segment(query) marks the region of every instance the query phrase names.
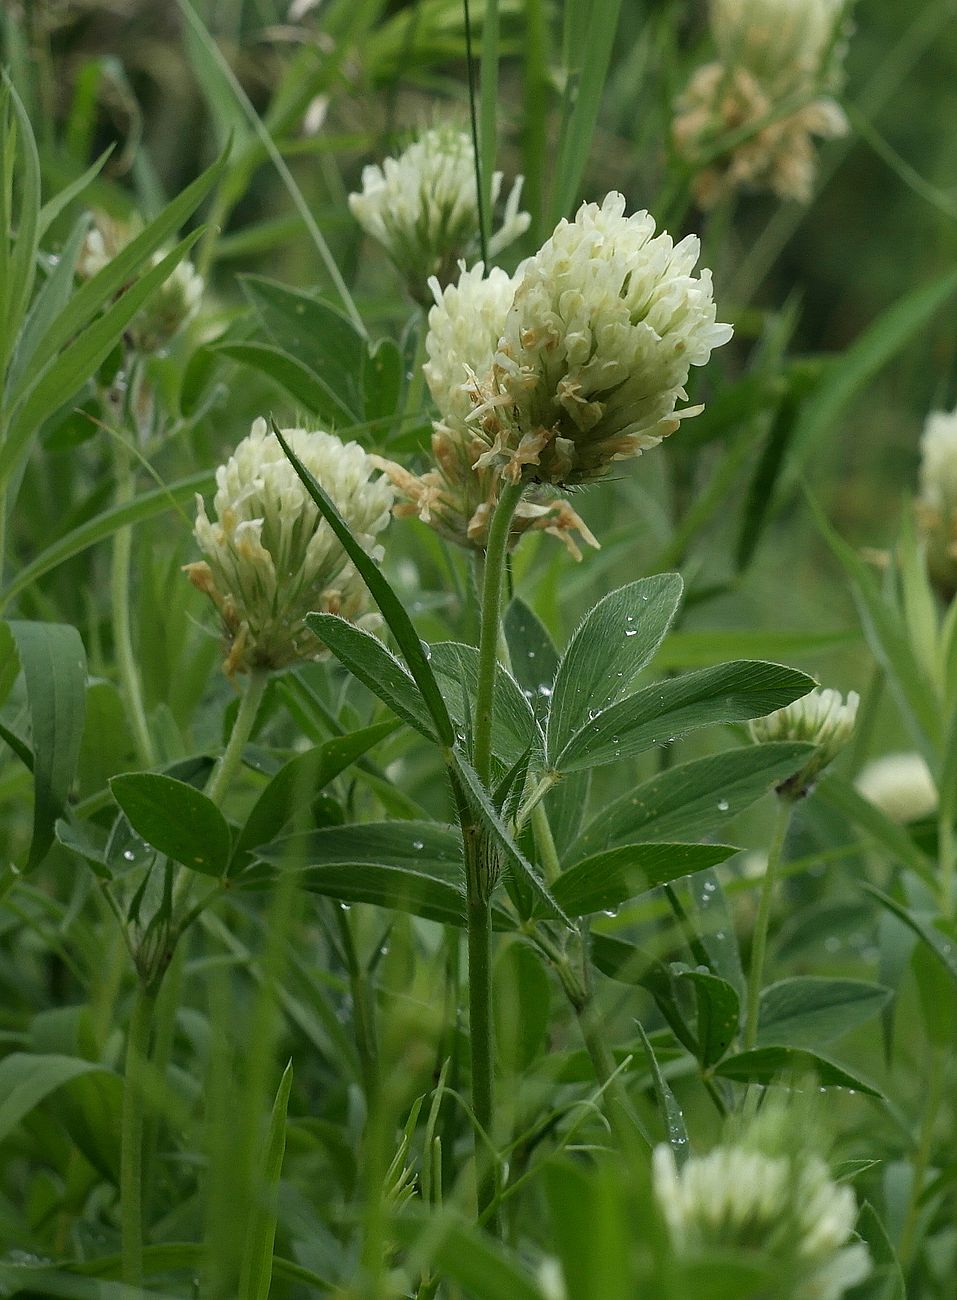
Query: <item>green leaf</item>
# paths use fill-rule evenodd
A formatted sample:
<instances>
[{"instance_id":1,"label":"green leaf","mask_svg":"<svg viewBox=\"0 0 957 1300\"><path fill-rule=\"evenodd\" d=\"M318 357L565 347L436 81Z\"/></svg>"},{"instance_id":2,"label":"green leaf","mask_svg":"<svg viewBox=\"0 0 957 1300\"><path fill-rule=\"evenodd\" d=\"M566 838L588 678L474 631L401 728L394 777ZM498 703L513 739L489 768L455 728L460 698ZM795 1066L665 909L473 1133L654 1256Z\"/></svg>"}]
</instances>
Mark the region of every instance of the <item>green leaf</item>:
<instances>
[{"instance_id":1,"label":"green leaf","mask_svg":"<svg viewBox=\"0 0 957 1300\"><path fill-rule=\"evenodd\" d=\"M384 337L367 347L363 361L361 382L365 422L374 422L398 415L403 383L403 359L401 350L392 338Z\"/></svg>"},{"instance_id":2,"label":"green leaf","mask_svg":"<svg viewBox=\"0 0 957 1300\"><path fill-rule=\"evenodd\" d=\"M836 1063L812 1051L784 1046L768 1046L741 1053L725 1059L716 1068L716 1073L731 1080L767 1085L780 1081L780 1076L814 1075L821 1087L839 1087L881 1098L883 1094L873 1085L852 1074Z\"/></svg>"},{"instance_id":3,"label":"green leaf","mask_svg":"<svg viewBox=\"0 0 957 1300\"><path fill-rule=\"evenodd\" d=\"M218 877L225 876L231 852L231 838L228 824L216 805L204 794L185 782L157 773L129 773L112 778L109 783L111 792L135 831L156 850L202 874Z\"/></svg>"},{"instance_id":4,"label":"green leaf","mask_svg":"<svg viewBox=\"0 0 957 1300\"><path fill-rule=\"evenodd\" d=\"M75 628L61 624L30 622L10 622L8 626L15 641L26 685L32 739L34 786L33 833L25 870L31 870L41 862L53 842L55 821L64 814L79 755L84 723L86 660L83 644Z\"/></svg>"},{"instance_id":5,"label":"green leaf","mask_svg":"<svg viewBox=\"0 0 957 1300\"><path fill-rule=\"evenodd\" d=\"M21 161L17 189L20 198L16 234L7 266L0 309L3 319L2 357L6 360L30 300L35 276L39 229L41 177L39 156L29 117L5 69L3 75L4 90L16 119ZM3 160L9 170L9 178L5 176L2 183L9 186L14 165ZM3 112L2 129L6 130L8 116ZM0 238L6 240L8 233L0 230ZM7 143L12 144L12 135Z\"/></svg>"},{"instance_id":6,"label":"green leaf","mask_svg":"<svg viewBox=\"0 0 957 1300\"><path fill-rule=\"evenodd\" d=\"M256 276L243 276L242 287L263 323L264 328L277 346L315 374L342 413L338 420L347 423L361 423L365 417L365 406L361 389L362 376L367 354L365 340L346 316L314 295L290 288L278 282Z\"/></svg>"},{"instance_id":7,"label":"green leaf","mask_svg":"<svg viewBox=\"0 0 957 1300\"><path fill-rule=\"evenodd\" d=\"M865 881L861 886L880 903L883 907L896 916L918 936L931 950L950 975L957 981L957 937L940 930L935 923L935 919L929 914L922 915L906 907L890 896Z\"/></svg>"},{"instance_id":8,"label":"green leaf","mask_svg":"<svg viewBox=\"0 0 957 1300\"><path fill-rule=\"evenodd\" d=\"M306 868L298 872L296 878L299 886L307 891L338 900L345 904L364 903L408 913L445 924L464 927L466 923L465 896L460 887L401 865L367 863L333 864Z\"/></svg>"},{"instance_id":9,"label":"green leaf","mask_svg":"<svg viewBox=\"0 0 957 1300\"><path fill-rule=\"evenodd\" d=\"M678 836L691 840L713 833L800 768L814 748L811 744L773 743L741 747L672 767L643 782L601 811L582 831L570 852L579 857L628 841L664 840Z\"/></svg>"},{"instance_id":10,"label":"green leaf","mask_svg":"<svg viewBox=\"0 0 957 1300\"><path fill-rule=\"evenodd\" d=\"M507 764L512 765L533 746L540 747L541 740L531 707L515 680L501 664L497 664L494 687L492 740L493 752ZM445 700L454 722L463 729L468 723L478 688L478 651L474 647L456 642L433 642L430 646L429 663L440 681Z\"/></svg>"},{"instance_id":11,"label":"green leaf","mask_svg":"<svg viewBox=\"0 0 957 1300\"><path fill-rule=\"evenodd\" d=\"M27 1114L35 1108L49 1094L78 1076L92 1072L109 1073L104 1066L88 1060L55 1054L35 1055L24 1053L13 1053L0 1062L0 1141L4 1140Z\"/></svg>"},{"instance_id":12,"label":"green leaf","mask_svg":"<svg viewBox=\"0 0 957 1300\"><path fill-rule=\"evenodd\" d=\"M240 1278L238 1300L268 1300L273 1272L273 1254L277 1222L277 1208L276 1203L286 1144L286 1120L293 1075L291 1060L284 1070L273 1106L262 1159L257 1202L251 1214Z\"/></svg>"},{"instance_id":13,"label":"green leaf","mask_svg":"<svg viewBox=\"0 0 957 1300\"><path fill-rule=\"evenodd\" d=\"M175 246L173 250L125 292L51 363L47 364L25 391L22 402L12 418L7 438L0 446L0 483L9 478L41 424L70 400L106 359L123 334L128 324L185 257L203 232L195 231ZM35 374L36 360L27 373Z\"/></svg>"},{"instance_id":14,"label":"green leaf","mask_svg":"<svg viewBox=\"0 0 957 1300\"><path fill-rule=\"evenodd\" d=\"M683 1114L671 1089L663 1076L653 1049L640 1022L636 1022L638 1032L648 1061L657 1102L665 1122L667 1138L679 1167L685 1163L690 1153L688 1135Z\"/></svg>"},{"instance_id":15,"label":"green leaf","mask_svg":"<svg viewBox=\"0 0 957 1300\"><path fill-rule=\"evenodd\" d=\"M360 757L395 731L397 724L393 721L387 721L323 743L289 760L272 778L253 807L236 841L230 871L234 872L241 856L273 839L302 803L308 800Z\"/></svg>"},{"instance_id":16,"label":"green leaf","mask_svg":"<svg viewBox=\"0 0 957 1300\"><path fill-rule=\"evenodd\" d=\"M758 1046L777 1045L808 1047L832 1041L880 1012L892 995L891 989L866 981L807 976L785 979L767 987L761 992L758 1035Z\"/></svg>"},{"instance_id":17,"label":"green leaf","mask_svg":"<svg viewBox=\"0 0 957 1300\"><path fill-rule=\"evenodd\" d=\"M405 1207L400 1215L393 1218L391 1227L396 1239L416 1258L428 1263L431 1271L462 1288L473 1300L546 1300L525 1264L521 1260L476 1227L463 1221L450 1208L433 1215Z\"/></svg>"},{"instance_id":18,"label":"green leaf","mask_svg":"<svg viewBox=\"0 0 957 1300\"><path fill-rule=\"evenodd\" d=\"M85 214L75 224L60 250L56 265L35 296L17 339L15 350L8 369L7 386L13 388L31 359L40 341L58 315L66 309L74 287L76 261L89 228L89 219Z\"/></svg>"},{"instance_id":19,"label":"green leaf","mask_svg":"<svg viewBox=\"0 0 957 1300\"><path fill-rule=\"evenodd\" d=\"M353 537L333 502L287 444L281 432L274 425L273 430L285 453L323 516L343 546L378 606L402 653L407 666L432 717L438 738L443 745L452 745L455 734L447 709L414 627L402 604L373 560Z\"/></svg>"},{"instance_id":20,"label":"green leaf","mask_svg":"<svg viewBox=\"0 0 957 1300\"><path fill-rule=\"evenodd\" d=\"M548 632L535 613L517 596L509 604L504 616L503 624L511 662L511 670L523 693L530 703L538 721L543 724L548 712L559 658Z\"/></svg>"},{"instance_id":21,"label":"green leaf","mask_svg":"<svg viewBox=\"0 0 957 1300\"><path fill-rule=\"evenodd\" d=\"M565 772L631 758L649 747L703 726L739 722L765 715L806 694L814 685L813 678L784 666L756 661L736 661L651 685L601 711L572 737L552 762L556 770Z\"/></svg>"},{"instance_id":22,"label":"green leaf","mask_svg":"<svg viewBox=\"0 0 957 1300\"><path fill-rule=\"evenodd\" d=\"M590 610L566 647L556 673L546 733L548 762L557 769L562 751L587 722L624 695L636 674L649 662L667 632L681 599L682 583L678 574L665 574L637 581L608 594Z\"/></svg>"},{"instance_id":23,"label":"green leaf","mask_svg":"<svg viewBox=\"0 0 957 1300\"><path fill-rule=\"evenodd\" d=\"M0 604L5 605L34 584L41 576L95 544L112 536L122 527L139 523L194 500L195 495L210 492L215 486L214 472L203 471L171 484L143 493L130 502L113 506L85 522L50 544L20 570L0 596Z\"/></svg>"},{"instance_id":24,"label":"green leaf","mask_svg":"<svg viewBox=\"0 0 957 1300\"><path fill-rule=\"evenodd\" d=\"M716 975L698 970L680 972L676 977L679 983L691 983L696 998L698 1055L701 1064L705 1069L715 1065L729 1049L738 1031L740 1008L740 999L734 986Z\"/></svg>"},{"instance_id":25,"label":"green leaf","mask_svg":"<svg viewBox=\"0 0 957 1300\"><path fill-rule=\"evenodd\" d=\"M513 1076L520 1076L530 1069L544 1048L550 1020L551 1002L550 981L538 953L524 943L514 942L502 946L495 961L493 973L493 1009L495 1020L495 1039L498 1068Z\"/></svg>"},{"instance_id":26,"label":"green leaf","mask_svg":"<svg viewBox=\"0 0 957 1300\"><path fill-rule=\"evenodd\" d=\"M598 853L577 863L559 876L553 886L553 893L560 906L571 915L580 916L601 911L613 911L626 901L655 887L723 861L736 852L736 848L725 845L670 843L649 843L623 846Z\"/></svg>"},{"instance_id":27,"label":"green leaf","mask_svg":"<svg viewBox=\"0 0 957 1300\"><path fill-rule=\"evenodd\" d=\"M41 239L56 219L79 195L83 193L100 173L113 152L116 145L110 144L100 155L80 176L57 191L40 209L38 221L38 234Z\"/></svg>"},{"instance_id":28,"label":"green leaf","mask_svg":"<svg viewBox=\"0 0 957 1300\"><path fill-rule=\"evenodd\" d=\"M326 381L306 364L277 346L250 341L221 343L211 348L211 351L258 370L276 382L311 414L324 423L336 425L350 425L356 422L355 415L339 398Z\"/></svg>"},{"instance_id":29,"label":"green leaf","mask_svg":"<svg viewBox=\"0 0 957 1300\"><path fill-rule=\"evenodd\" d=\"M305 623L350 671L354 676L387 705L396 715L434 743L436 736L427 705L411 675L392 653L374 636L335 614L313 613L306 616Z\"/></svg>"},{"instance_id":30,"label":"green leaf","mask_svg":"<svg viewBox=\"0 0 957 1300\"><path fill-rule=\"evenodd\" d=\"M871 1203L865 1200L861 1205L856 1227L856 1231L869 1247L875 1269L862 1296L859 1288L854 1289L853 1296L858 1300L906 1300L906 1284L898 1256L887 1229Z\"/></svg>"},{"instance_id":31,"label":"green leaf","mask_svg":"<svg viewBox=\"0 0 957 1300\"><path fill-rule=\"evenodd\" d=\"M461 780L466 794L493 841L497 844L505 859L531 889L543 915L559 920L570 926L570 922L537 869L527 859L492 803L479 777L456 745L451 752L453 768Z\"/></svg>"},{"instance_id":32,"label":"green leaf","mask_svg":"<svg viewBox=\"0 0 957 1300\"><path fill-rule=\"evenodd\" d=\"M459 828L426 821L387 821L324 828L303 832L295 832L257 849L258 857L283 868L300 863L316 865L339 864L355 866L357 870L365 863L407 867L450 883L459 888L464 887L464 863Z\"/></svg>"}]
</instances>

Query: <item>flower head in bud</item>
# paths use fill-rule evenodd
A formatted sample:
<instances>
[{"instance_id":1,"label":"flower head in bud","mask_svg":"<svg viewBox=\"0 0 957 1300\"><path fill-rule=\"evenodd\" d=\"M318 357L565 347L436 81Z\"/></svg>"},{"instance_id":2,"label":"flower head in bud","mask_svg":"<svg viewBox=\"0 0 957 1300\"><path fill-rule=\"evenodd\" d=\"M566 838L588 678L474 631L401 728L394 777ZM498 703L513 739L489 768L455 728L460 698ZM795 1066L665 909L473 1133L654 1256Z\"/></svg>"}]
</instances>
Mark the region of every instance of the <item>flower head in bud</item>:
<instances>
[{"instance_id":1,"label":"flower head in bud","mask_svg":"<svg viewBox=\"0 0 957 1300\"><path fill-rule=\"evenodd\" d=\"M366 589L345 551L311 500L275 436L259 418L229 460L216 471L215 522L208 518L202 497L198 497L195 535L206 560L185 566L190 580L213 600L221 617L229 647L225 668L229 675L254 668L274 669L321 653L322 645L302 623L309 611L331 612L361 623L368 623ZM283 432L292 449L326 491L365 550L377 559L383 554L375 539L389 521L394 492L388 482L376 475L372 461L355 442L344 444L332 434L293 429Z\"/></svg>"},{"instance_id":2,"label":"flower head in bud","mask_svg":"<svg viewBox=\"0 0 957 1300\"><path fill-rule=\"evenodd\" d=\"M175 336L197 314L206 284L189 260L182 260L134 318L127 329L135 350L146 353L157 351L167 346ZM91 278L106 266L140 232L141 224L138 219L128 222L117 221L99 213L87 236L77 261L77 274L84 279ZM150 260L150 268L157 266L167 254L163 251L155 251Z\"/></svg>"},{"instance_id":3,"label":"flower head in bud","mask_svg":"<svg viewBox=\"0 0 957 1300\"><path fill-rule=\"evenodd\" d=\"M434 275L443 286L452 278L457 261L472 254L478 244L479 222L474 150L470 136L450 126L428 129L397 158L387 158L381 166L369 165L362 170L362 191L348 196L351 211L365 231L383 245L404 279L413 299L424 300L428 279ZM519 210L522 182L521 176L515 182L506 201L502 223L489 242L488 253L494 256L528 229L530 215ZM503 174L493 173L490 197L494 205L502 189Z\"/></svg>"},{"instance_id":4,"label":"flower head in bud","mask_svg":"<svg viewBox=\"0 0 957 1300\"><path fill-rule=\"evenodd\" d=\"M932 582L948 602L957 592L957 409L951 413L934 412L927 419L921 439L921 458L919 474L919 494L916 504L917 520L926 550L928 569Z\"/></svg>"},{"instance_id":5,"label":"flower head in bud","mask_svg":"<svg viewBox=\"0 0 957 1300\"><path fill-rule=\"evenodd\" d=\"M720 59L697 69L679 100L673 130L677 151L699 168L694 192L701 205L709 208L737 188L769 189L780 197L805 202L810 200L815 171L814 138L834 138L847 133L847 119L837 103L821 91L832 90L839 80L843 0L712 0L709 11L710 25ZM736 137L726 150L722 148L722 137Z\"/></svg>"},{"instance_id":6,"label":"flower head in bud","mask_svg":"<svg viewBox=\"0 0 957 1300\"><path fill-rule=\"evenodd\" d=\"M852 1188L834 1183L824 1160L796 1136L793 1125L785 1125L783 1113L771 1114L769 1119L759 1116L739 1135L732 1134L706 1156L689 1158L679 1172L671 1146L659 1145L653 1153L653 1187L676 1254L685 1260L716 1249L739 1251L770 1267L782 1281L781 1300L837 1300L870 1274L870 1261L865 1245L850 1241L858 1212Z\"/></svg>"},{"instance_id":7,"label":"flower head in bud","mask_svg":"<svg viewBox=\"0 0 957 1300\"><path fill-rule=\"evenodd\" d=\"M692 235L675 245L667 233L656 234L654 219L644 210L626 217L624 196L611 192L601 205L583 203L573 222L561 221L539 252L520 266L514 294L490 368L484 373L475 365L469 393L475 405L467 421L485 439L487 450L476 464L497 469L509 480L572 486L600 478L616 462L655 446L701 407L676 410L691 366L706 364L712 350L731 338L731 326L716 323L710 271L693 276L700 244Z\"/></svg>"},{"instance_id":8,"label":"flower head in bud","mask_svg":"<svg viewBox=\"0 0 957 1300\"><path fill-rule=\"evenodd\" d=\"M803 769L779 788L779 793L797 797L807 793L820 773L829 765L848 741L854 728L859 701L858 693L849 691L846 702L837 690L815 688L804 697L749 724L751 738L758 743L777 741L807 742L816 745L816 751Z\"/></svg>"},{"instance_id":9,"label":"flower head in bud","mask_svg":"<svg viewBox=\"0 0 957 1300\"><path fill-rule=\"evenodd\" d=\"M436 301L430 312L426 347L428 359L422 369L441 418L435 422L432 443L433 466L418 477L395 463L374 457L375 463L386 472L406 500L396 508L396 515L414 514L450 540L466 548L484 549L501 478L495 467L479 463L489 448L480 430L468 421L474 405L474 374L489 371L515 292L517 278L496 267L485 277L482 262L467 271L463 266L458 283L443 289L436 278L429 280ZM512 520L511 539L513 546L526 531L543 530L562 539L574 557L581 558L573 533L595 547L598 543L568 502L538 489L529 493L518 506Z\"/></svg>"},{"instance_id":10,"label":"flower head in bud","mask_svg":"<svg viewBox=\"0 0 957 1300\"><path fill-rule=\"evenodd\" d=\"M938 794L933 778L926 762L920 754L913 752L886 755L867 764L855 779L855 786L859 792L895 822L906 823L928 816L938 807Z\"/></svg>"}]
</instances>

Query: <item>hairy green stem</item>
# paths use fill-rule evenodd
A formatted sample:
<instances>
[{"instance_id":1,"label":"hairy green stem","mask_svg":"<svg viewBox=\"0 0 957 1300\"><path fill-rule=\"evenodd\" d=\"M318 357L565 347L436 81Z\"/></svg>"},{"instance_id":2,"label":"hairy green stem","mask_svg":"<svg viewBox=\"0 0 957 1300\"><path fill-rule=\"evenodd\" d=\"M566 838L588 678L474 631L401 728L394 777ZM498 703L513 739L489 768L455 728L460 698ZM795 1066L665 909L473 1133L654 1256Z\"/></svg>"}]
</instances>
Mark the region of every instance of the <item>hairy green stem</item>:
<instances>
[{"instance_id":1,"label":"hairy green stem","mask_svg":"<svg viewBox=\"0 0 957 1300\"><path fill-rule=\"evenodd\" d=\"M248 678L240 702L233 728L226 746L208 782L205 793L217 805L221 804L240 766L244 748L250 737L269 677L268 671L261 669L253 669Z\"/></svg>"},{"instance_id":2,"label":"hairy green stem","mask_svg":"<svg viewBox=\"0 0 957 1300\"><path fill-rule=\"evenodd\" d=\"M122 1276L127 1285L140 1287L143 1277L143 1148L144 1126L144 1078L147 1067L151 1028L157 992L153 985L138 981L128 1032L121 1120L120 1201Z\"/></svg>"},{"instance_id":3,"label":"hairy green stem","mask_svg":"<svg viewBox=\"0 0 957 1300\"><path fill-rule=\"evenodd\" d=\"M793 800L782 794L779 798L765 874L762 883L758 911L755 923L748 979L746 1013L744 1037L744 1049L749 1050L755 1046L757 1038L760 996L769 925L776 879L793 809Z\"/></svg>"},{"instance_id":4,"label":"hairy green stem","mask_svg":"<svg viewBox=\"0 0 957 1300\"><path fill-rule=\"evenodd\" d=\"M132 525L117 529L113 542L111 582L112 628L120 684L130 723L138 760L143 767L150 768L156 764L156 753L146 716L140 674L133 647L130 611L130 582L132 547ZM117 438L114 442L114 457L116 481L115 506L121 507L134 499L134 480L128 446Z\"/></svg>"},{"instance_id":5,"label":"hairy green stem","mask_svg":"<svg viewBox=\"0 0 957 1300\"><path fill-rule=\"evenodd\" d=\"M548 884L553 884L561 872L561 866L550 823L543 803L539 802L535 804L531 814L532 825L538 857Z\"/></svg>"},{"instance_id":6,"label":"hairy green stem","mask_svg":"<svg viewBox=\"0 0 957 1300\"><path fill-rule=\"evenodd\" d=\"M492 516L486 550L483 579L477 692L475 705L473 765L481 780L487 785L490 777L493 706L505 561L512 518L523 492L523 484L517 483L505 488Z\"/></svg>"}]
</instances>

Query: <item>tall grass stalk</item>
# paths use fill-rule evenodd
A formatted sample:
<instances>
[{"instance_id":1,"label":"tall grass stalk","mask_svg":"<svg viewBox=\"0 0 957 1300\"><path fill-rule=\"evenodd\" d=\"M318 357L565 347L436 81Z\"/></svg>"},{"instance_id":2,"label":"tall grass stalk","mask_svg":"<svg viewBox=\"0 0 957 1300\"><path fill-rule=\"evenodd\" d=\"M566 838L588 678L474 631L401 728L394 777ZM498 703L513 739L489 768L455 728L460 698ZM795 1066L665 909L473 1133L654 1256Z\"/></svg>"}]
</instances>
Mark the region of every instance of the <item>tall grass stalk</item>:
<instances>
[{"instance_id":1,"label":"tall grass stalk","mask_svg":"<svg viewBox=\"0 0 957 1300\"><path fill-rule=\"evenodd\" d=\"M747 986L746 1016L743 1040L745 1051L755 1047L758 1032L761 991L769 925L777 877L794 807L793 799L781 794L777 800L776 815L768 852L767 864L762 882L752 944Z\"/></svg>"}]
</instances>

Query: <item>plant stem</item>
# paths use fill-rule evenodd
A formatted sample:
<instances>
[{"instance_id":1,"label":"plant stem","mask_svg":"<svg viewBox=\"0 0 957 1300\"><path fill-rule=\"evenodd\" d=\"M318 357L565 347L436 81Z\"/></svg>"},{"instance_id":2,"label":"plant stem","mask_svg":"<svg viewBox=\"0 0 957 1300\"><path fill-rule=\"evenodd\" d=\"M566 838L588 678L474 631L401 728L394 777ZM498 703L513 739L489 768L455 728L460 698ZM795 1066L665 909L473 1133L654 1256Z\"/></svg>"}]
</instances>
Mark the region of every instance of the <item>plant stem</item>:
<instances>
[{"instance_id":1,"label":"plant stem","mask_svg":"<svg viewBox=\"0 0 957 1300\"><path fill-rule=\"evenodd\" d=\"M471 1054L472 1103L477 1121L488 1138L492 1139L494 1115L494 1070L491 983L491 913L488 901L480 898L468 904L468 943L469 1031ZM497 1171L489 1163L489 1155L483 1134L476 1132L475 1143L478 1211L480 1219L495 1202L497 1194ZM498 1212L493 1211L485 1224L494 1235L500 1235Z\"/></svg>"},{"instance_id":2,"label":"plant stem","mask_svg":"<svg viewBox=\"0 0 957 1300\"><path fill-rule=\"evenodd\" d=\"M371 1114L379 1092L378 1056L374 1014L374 1003L370 994L369 980L363 969L356 950L351 919L339 904L334 902L333 907L340 941L350 981L356 1042L366 1097L367 1113Z\"/></svg>"},{"instance_id":3,"label":"plant stem","mask_svg":"<svg viewBox=\"0 0 957 1300\"><path fill-rule=\"evenodd\" d=\"M122 1274L126 1285L141 1286L143 1274L143 1176L144 1096L144 1080L147 1064L152 1021L156 998L155 987L140 980L137 985L128 1032L121 1121L121 1149L120 1194Z\"/></svg>"},{"instance_id":4,"label":"plant stem","mask_svg":"<svg viewBox=\"0 0 957 1300\"><path fill-rule=\"evenodd\" d=\"M531 813L532 826L538 857L548 884L553 884L560 874L561 866L549 820L543 803L536 803Z\"/></svg>"},{"instance_id":5,"label":"plant stem","mask_svg":"<svg viewBox=\"0 0 957 1300\"><path fill-rule=\"evenodd\" d=\"M758 1027L759 1003L771 910L777 873L793 810L793 800L787 796L779 795L775 823L769 848L767 865L762 884L757 917L755 923L748 980L746 1017L744 1037L744 1050L750 1050L756 1043Z\"/></svg>"},{"instance_id":6,"label":"plant stem","mask_svg":"<svg viewBox=\"0 0 957 1300\"><path fill-rule=\"evenodd\" d=\"M491 766L491 747L494 692L504 571L511 520L524 489L522 483L506 486L491 518L485 559L482 596L477 692L475 707L473 765L483 783L488 784Z\"/></svg>"},{"instance_id":7,"label":"plant stem","mask_svg":"<svg viewBox=\"0 0 957 1300\"><path fill-rule=\"evenodd\" d=\"M234 724L227 744L207 784L205 793L215 804L220 805L240 765L244 748L250 737L256 717L269 677L268 670L254 669L250 673L243 692Z\"/></svg>"},{"instance_id":8,"label":"plant stem","mask_svg":"<svg viewBox=\"0 0 957 1300\"><path fill-rule=\"evenodd\" d=\"M150 768L156 764L156 754L148 724L143 700L141 680L132 642L129 593L132 549L132 525L117 529L113 543L111 583L112 627L118 672L139 762L143 767ZM118 508L134 499L134 482L128 446L118 437L113 443L116 481L115 503Z\"/></svg>"}]
</instances>

